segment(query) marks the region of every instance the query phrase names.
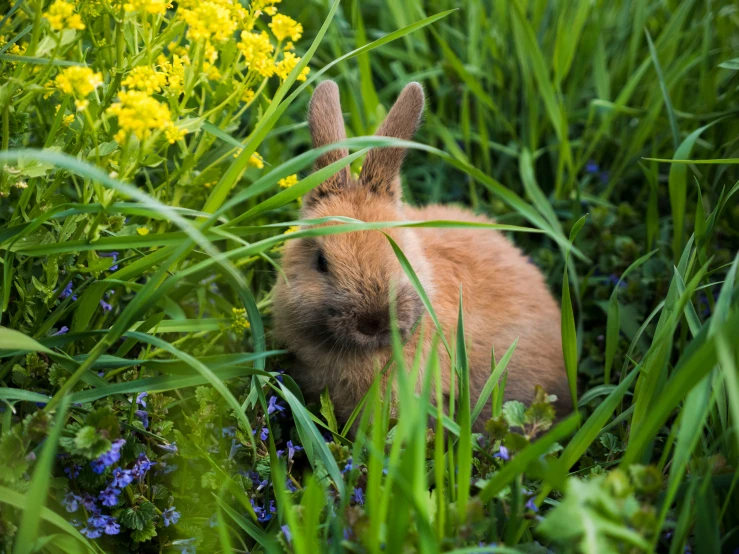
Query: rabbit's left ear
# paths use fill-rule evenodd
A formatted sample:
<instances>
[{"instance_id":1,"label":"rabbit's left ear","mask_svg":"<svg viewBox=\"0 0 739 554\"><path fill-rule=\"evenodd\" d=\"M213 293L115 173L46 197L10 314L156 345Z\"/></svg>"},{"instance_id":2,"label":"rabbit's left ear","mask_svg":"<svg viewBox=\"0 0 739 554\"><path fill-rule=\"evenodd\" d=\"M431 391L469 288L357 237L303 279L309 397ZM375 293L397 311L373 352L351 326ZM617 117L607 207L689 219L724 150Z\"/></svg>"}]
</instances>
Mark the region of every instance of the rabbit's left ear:
<instances>
[{"instance_id":1,"label":"rabbit's left ear","mask_svg":"<svg viewBox=\"0 0 739 554\"><path fill-rule=\"evenodd\" d=\"M360 186L368 187L373 193L389 196L395 200L400 200L401 195L400 176L400 171L406 152L405 148L382 147L370 150L364 162L360 178ZM412 82L405 87L375 135L408 140L412 139L420 124L424 107L424 93L420 83Z\"/></svg>"}]
</instances>

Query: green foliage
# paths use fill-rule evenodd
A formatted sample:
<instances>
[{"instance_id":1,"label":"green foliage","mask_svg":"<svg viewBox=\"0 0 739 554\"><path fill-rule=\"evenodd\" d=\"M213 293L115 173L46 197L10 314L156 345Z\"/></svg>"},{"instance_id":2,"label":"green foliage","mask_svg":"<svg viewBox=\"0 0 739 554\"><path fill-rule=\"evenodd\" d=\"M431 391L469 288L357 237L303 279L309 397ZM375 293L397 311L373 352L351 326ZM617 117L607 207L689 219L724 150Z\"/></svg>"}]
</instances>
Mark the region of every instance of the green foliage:
<instances>
[{"instance_id":1,"label":"green foliage","mask_svg":"<svg viewBox=\"0 0 739 554\"><path fill-rule=\"evenodd\" d=\"M739 546L739 354L735 338L739 327L739 220L736 125L737 31L735 10L725 2L624 1L398 2L200 2L17 1L0 18L0 550L11 552L372 552L634 552L735 551ZM369 147L399 145L391 138L370 138L403 84L422 81L428 100L425 123L404 165L405 200L411 204L456 202L496 218L496 225L433 222L415 226L461 226L507 233L541 270L561 302L563 354L577 414L557 419L550 395L538 386L530 404L505 397L508 372L516 369L516 343L494 364L480 400L471 397L462 305L455 336L443 336L431 300L397 242L387 239L434 321L434 353L406 368L397 354L348 421L338 419L329 393L306 399L290 376L291 360L271 339L272 285L279 272L282 243L292 239L405 225L338 219L331 225L308 229L296 222L300 197L345 165L356 171ZM303 116L312 87L323 78L335 78L342 91L350 156L311 176L310 165L324 152L311 150ZM454 353L457 391L449 414L443 408L439 354ZM489 405L493 412L478 435L471 426Z\"/></svg>"}]
</instances>

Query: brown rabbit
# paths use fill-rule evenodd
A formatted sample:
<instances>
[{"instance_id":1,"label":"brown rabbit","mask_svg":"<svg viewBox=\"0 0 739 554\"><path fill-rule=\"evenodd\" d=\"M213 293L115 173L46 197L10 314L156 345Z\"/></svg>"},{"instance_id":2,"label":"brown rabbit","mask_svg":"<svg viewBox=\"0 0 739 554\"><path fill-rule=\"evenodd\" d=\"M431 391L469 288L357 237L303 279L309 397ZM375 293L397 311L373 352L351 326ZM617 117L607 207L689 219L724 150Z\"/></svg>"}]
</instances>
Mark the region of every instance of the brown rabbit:
<instances>
[{"instance_id":1,"label":"brown rabbit","mask_svg":"<svg viewBox=\"0 0 739 554\"><path fill-rule=\"evenodd\" d=\"M369 388L378 370L390 357L389 294L395 289L399 329L407 341L405 352L409 362L417 350L420 331L410 332L420 316L424 318L423 352L429 352L434 325L381 231L363 231L289 241L285 246L283 266L287 279L277 278L273 305L275 337L297 356L300 368L291 372L308 396L319 394L327 385L338 417L346 419ZM558 397L557 410L560 415L572 410L561 345L560 311L537 268L499 232L492 230L425 228L385 229L407 256L428 295L447 337L454 337L457 320L460 284L463 292L472 403L476 401L491 371L492 347L499 358L517 337L520 341L509 364L505 398L530 402L538 385ZM406 152L400 148L375 148L368 153L359 180L354 180L346 167L304 197L302 218L346 216L367 222L382 221L458 220L491 223L489 219L460 208L437 205L419 209L402 204L400 170ZM310 103L308 119L314 147L321 147L346 138L337 84L328 80L317 87ZM423 89L417 82L406 86L376 135L410 140L419 126L424 106ZM323 155L316 163L318 169L348 155L346 150L335 149ZM451 367L446 352L441 358L445 394L449 394ZM488 406L474 426L479 431L491 412Z\"/></svg>"}]
</instances>

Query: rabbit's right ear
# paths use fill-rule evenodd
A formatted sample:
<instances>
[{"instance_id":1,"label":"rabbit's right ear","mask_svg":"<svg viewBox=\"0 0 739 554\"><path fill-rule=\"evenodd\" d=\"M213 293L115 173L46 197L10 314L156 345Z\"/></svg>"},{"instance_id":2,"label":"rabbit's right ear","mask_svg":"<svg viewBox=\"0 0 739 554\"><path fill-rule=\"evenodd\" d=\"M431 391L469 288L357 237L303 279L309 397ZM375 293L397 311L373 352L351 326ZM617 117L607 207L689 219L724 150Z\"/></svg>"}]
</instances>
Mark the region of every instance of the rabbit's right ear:
<instances>
[{"instance_id":1,"label":"rabbit's right ear","mask_svg":"<svg viewBox=\"0 0 739 554\"><path fill-rule=\"evenodd\" d=\"M339 89L334 81L324 81L317 86L314 92L309 105L308 122L314 148L319 148L346 139L343 117L340 102ZM345 167L307 194L304 200L305 205L308 206L326 196L333 194L348 185L350 177L349 168ZM316 162L314 170L320 169L348 155L348 151L344 149L335 149L321 155Z\"/></svg>"}]
</instances>

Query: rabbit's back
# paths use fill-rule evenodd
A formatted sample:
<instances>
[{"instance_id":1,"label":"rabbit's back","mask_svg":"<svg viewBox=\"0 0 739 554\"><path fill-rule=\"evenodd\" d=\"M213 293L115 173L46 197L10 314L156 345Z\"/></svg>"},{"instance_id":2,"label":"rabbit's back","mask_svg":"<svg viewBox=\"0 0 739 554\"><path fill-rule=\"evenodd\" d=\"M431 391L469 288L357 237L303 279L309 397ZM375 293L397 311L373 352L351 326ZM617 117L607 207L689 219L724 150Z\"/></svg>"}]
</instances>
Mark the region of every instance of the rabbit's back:
<instances>
[{"instance_id":1,"label":"rabbit's back","mask_svg":"<svg viewBox=\"0 0 739 554\"><path fill-rule=\"evenodd\" d=\"M498 361L518 337L516 350L508 366L509 374L506 387L506 398L530 402L534 395L536 385L541 385L547 392L558 396L557 411L561 414L571 411L571 401L562 352L560 311L537 267L501 233L495 230L438 228L416 228L415 232L420 240L428 263L432 265L435 287L434 307L445 330L450 331L456 326L460 283L463 291L464 319L470 368L470 381L474 403L490 374L492 347ZM453 206L432 205L421 209L406 207L407 220L450 220L492 223L490 219ZM489 407L479 420L484 421L489 415Z\"/></svg>"}]
</instances>

